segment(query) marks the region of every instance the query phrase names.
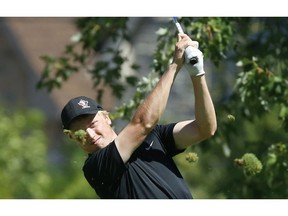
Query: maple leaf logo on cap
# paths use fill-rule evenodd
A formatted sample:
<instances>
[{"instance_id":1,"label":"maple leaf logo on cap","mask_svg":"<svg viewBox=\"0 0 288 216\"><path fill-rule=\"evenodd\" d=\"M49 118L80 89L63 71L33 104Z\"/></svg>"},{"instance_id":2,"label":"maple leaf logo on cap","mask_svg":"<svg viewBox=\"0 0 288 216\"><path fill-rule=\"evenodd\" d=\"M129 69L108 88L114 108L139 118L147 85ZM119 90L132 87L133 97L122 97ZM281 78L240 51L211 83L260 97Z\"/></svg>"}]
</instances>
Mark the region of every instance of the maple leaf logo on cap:
<instances>
[{"instance_id":1,"label":"maple leaf logo on cap","mask_svg":"<svg viewBox=\"0 0 288 216\"><path fill-rule=\"evenodd\" d=\"M81 99L78 103L78 105L82 107L82 109L86 108L90 108L89 104L88 106L88 101Z\"/></svg>"}]
</instances>

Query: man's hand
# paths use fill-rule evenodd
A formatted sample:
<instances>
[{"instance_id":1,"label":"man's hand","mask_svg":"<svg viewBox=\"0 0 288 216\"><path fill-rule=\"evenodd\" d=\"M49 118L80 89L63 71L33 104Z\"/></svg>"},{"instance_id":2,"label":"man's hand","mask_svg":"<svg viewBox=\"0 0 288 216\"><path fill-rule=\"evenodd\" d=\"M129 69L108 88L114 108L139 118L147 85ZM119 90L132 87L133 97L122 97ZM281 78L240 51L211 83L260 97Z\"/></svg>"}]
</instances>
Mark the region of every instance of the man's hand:
<instances>
[{"instance_id":1,"label":"man's hand","mask_svg":"<svg viewBox=\"0 0 288 216\"><path fill-rule=\"evenodd\" d=\"M188 72L191 76L199 76L205 74L204 67L203 58L203 54L198 48L198 42L193 41L195 45L193 46L188 46L185 50L185 67Z\"/></svg>"},{"instance_id":2,"label":"man's hand","mask_svg":"<svg viewBox=\"0 0 288 216\"><path fill-rule=\"evenodd\" d=\"M178 39L175 48L173 63L176 63L179 69L185 64L185 67L189 74L193 76L199 76L205 74L203 60L203 54L198 48L198 42L196 41L192 41L190 37L188 35L184 34L178 34Z\"/></svg>"}]
</instances>

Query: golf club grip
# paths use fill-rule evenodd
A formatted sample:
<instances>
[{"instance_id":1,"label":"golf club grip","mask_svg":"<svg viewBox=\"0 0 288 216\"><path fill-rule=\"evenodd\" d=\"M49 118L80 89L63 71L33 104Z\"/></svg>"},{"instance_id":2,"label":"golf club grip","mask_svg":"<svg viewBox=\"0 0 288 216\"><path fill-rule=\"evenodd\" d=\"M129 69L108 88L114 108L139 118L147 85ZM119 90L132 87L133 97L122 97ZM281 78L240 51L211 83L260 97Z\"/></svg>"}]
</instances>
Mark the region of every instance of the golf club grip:
<instances>
[{"instance_id":1,"label":"golf club grip","mask_svg":"<svg viewBox=\"0 0 288 216\"><path fill-rule=\"evenodd\" d=\"M192 66L196 64L197 62L198 64L198 60L197 56L191 56L189 52L191 52L191 48L190 50L188 46L185 50L185 53L186 59L189 55L189 62ZM178 22L176 17L173 17L173 20L176 27L178 31L178 33L180 33L184 34L184 32L179 22Z\"/></svg>"},{"instance_id":2,"label":"golf club grip","mask_svg":"<svg viewBox=\"0 0 288 216\"><path fill-rule=\"evenodd\" d=\"M173 17L173 20L176 27L178 31L178 33L184 34L184 32L179 22L178 22L176 17Z\"/></svg>"}]
</instances>

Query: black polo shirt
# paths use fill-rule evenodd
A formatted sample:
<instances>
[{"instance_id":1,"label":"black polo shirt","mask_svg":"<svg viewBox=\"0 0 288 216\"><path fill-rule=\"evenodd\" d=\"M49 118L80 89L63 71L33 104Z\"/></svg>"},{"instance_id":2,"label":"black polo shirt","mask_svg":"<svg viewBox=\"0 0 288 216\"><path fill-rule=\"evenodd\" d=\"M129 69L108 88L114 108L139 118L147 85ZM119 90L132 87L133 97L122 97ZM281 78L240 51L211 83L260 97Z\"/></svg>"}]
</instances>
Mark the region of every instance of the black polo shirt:
<instances>
[{"instance_id":1,"label":"black polo shirt","mask_svg":"<svg viewBox=\"0 0 288 216\"><path fill-rule=\"evenodd\" d=\"M172 131L176 123L167 125L157 125L146 138L144 141L132 155L127 163L124 164L114 142L92 154L89 154L87 159L83 167L84 176L97 193L100 198L105 199L191 199L192 197L188 187L173 160L172 157L183 151L176 150Z\"/></svg>"}]
</instances>

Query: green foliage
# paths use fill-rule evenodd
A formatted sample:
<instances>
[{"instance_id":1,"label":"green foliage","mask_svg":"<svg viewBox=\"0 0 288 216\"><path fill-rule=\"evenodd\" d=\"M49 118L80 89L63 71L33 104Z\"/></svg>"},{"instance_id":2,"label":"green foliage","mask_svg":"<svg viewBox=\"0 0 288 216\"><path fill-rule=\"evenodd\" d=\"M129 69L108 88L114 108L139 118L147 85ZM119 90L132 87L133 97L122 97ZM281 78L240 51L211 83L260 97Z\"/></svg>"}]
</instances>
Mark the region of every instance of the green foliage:
<instances>
[{"instance_id":1,"label":"green foliage","mask_svg":"<svg viewBox=\"0 0 288 216\"><path fill-rule=\"evenodd\" d=\"M226 54L233 44L233 40L235 40L234 35L235 31L233 31L234 27L235 18L222 18L218 17L212 18L191 18L185 17L181 18L179 22L183 23L186 27L186 33L191 36L193 40L197 40L201 46L201 50L203 50L203 53L206 59L210 59L217 66L226 58Z\"/></svg>"},{"instance_id":2,"label":"green foliage","mask_svg":"<svg viewBox=\"0 0 288 216\"><path fill-rule=\"evenodd\" d=\"M128 103L123 103L120 107L116 107L116 111L110 114L111 119L114 120L118 118L120 118L124 120L128 120L132 117L133 113L143 100L147 94L151 91L156 84L158 82L159 78L157 74L152 72L147 76L149 77L142 77L142 78L137 84L135 93L133 97Z\"/></svg>"},{"instance_id":3,"label":"green foliage","mask_svg":"<svg viewBox=\"0 0 288 216\"><path fill-rule=\"evenodd\" d=\"M1 140L0 144L1 148L0 155L0 185L2 185L0 194L0 198L45 198L52 180L47 171L48 166L47 161L47 140L43 131L44 117L38 110L31 110L17 111L13 112L0 108L0 114L1 118L0 125L0 138Z\"/></svg>"},{"instance_id":4,"label":"green foliage","mask_svg":"<svg viewBox=\"0 0 288 216\"><path fill-rule=\"evenodd\" d=\"M87 132L81 129L76 131L75 130L75 134L74 132L75 136L76 140L77 140L83 144L87 142L86 141Z\"/></svg>"},{"instance_id":5,"label":"green foliage","mask_svg":"<svg viewBox=\"0 0 288 216\"><path fill-rule=\"evenodd\" d=\"M125 76L121 73L122 67L128 61L128 57L123 55L123 47L120 46L122 41L130 41L129 34L126 25L128 19L124 17L117 17L109 18L99 17L101 18L94 17L92 18L83 18L77 19L76 24L79 30L71 39L71 42L66 47L65 51L62 56L58 57L50 56L46 55L41 57L45 64L43 72L37 85L38 89L46 88L50 92L56 88L60 88L64 82L68 80L73 74L83 70L90 74L94 83L94 87L97 87L98 94L98 100L101 101L103 89L107 84L112 90L112 92L116 97L121 98L126 88L126 85L130 85L134 86L137 81L137 76ZM139 67L135 64L130 65L131 69L135 70ZM99 59L98 54L100 51L103 59ZM111 43L111 46L106 44Z\"/></svg>"},{"instance_id":6,"label":"green foliage","mask_svg":"<svg viewBox=\"0 0 288 216\"><path fill-rule=\"evenodd\" d=\"M270 197L273 198L287 198L288 194L287 188L288 184L288 150L287 152L288 145L283 143L275 143L270 146L265 157L265 174L267 181L267 186L270 190L272 193Z\"/></svg>"},{"instance_id":7,"label":"green foliage","mask_svg":"<svg viewBox=\"0 0 288 216\"><path fill-rule=\"evenodd\" d=\"M282 111L279 113L279 117L283 122L283 123L287 122L287 115L285 107L287 107L288 88L288 81L284 78L280 76L275 74L267 68L262 68L257 64L257 59L253 58L252 60L243 59L243 61L237 63L241 65L244 71L239 73L236 82L237 93L240 98L240 100L244 106L241 106L242 112L246 117L251 118L251 115L255 115L260 116L267 112L271 111L271 108L277 104L281 106ZM257 112L254 111L257 110Z\"/></svg>"},{"instance_id":8,"label":"green foliage","mask_svg":"<svg viewBox=\"0 0 288 216\"><path fill-rule=\"evenodd\" d=\"M65 134L71 139L79 142L83 144L83 146L86 142L87 134L87 132L81 129L74 132L74 133L70 130L64 129L63 132Z\"/></svg>"},{"instance_id":9,"label":"green foliage","mask_svg":"<svg viewBox=\"0 0 288 216\"><path fill-rule=\"evenodd\" d=\"M84 177L82 169L84 161L87 157L87 154L79 148L79 146L75 144L75 141L71 140L68 136L64 135L61 144L61 151L63 155L63 159L62 163L59 163L50 171L50 175L53 176L53 186L52 184L46 198L53 199L88 199L93 198L91 199L99 198L95 192Z\"/></svg>"}]
</instances>

